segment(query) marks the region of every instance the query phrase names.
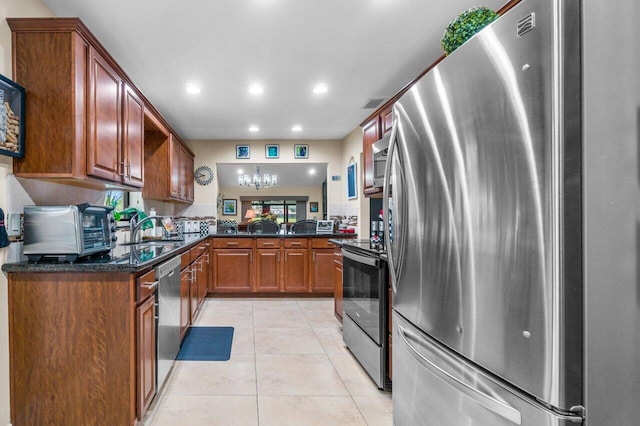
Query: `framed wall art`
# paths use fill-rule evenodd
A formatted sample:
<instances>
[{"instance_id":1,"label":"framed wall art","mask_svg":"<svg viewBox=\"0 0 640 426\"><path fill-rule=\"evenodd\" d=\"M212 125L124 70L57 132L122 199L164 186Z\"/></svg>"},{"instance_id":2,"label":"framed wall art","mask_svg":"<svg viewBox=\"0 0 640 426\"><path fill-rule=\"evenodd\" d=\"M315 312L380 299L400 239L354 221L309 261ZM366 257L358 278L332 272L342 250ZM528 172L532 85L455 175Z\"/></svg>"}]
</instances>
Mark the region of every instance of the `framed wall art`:
<instances>
[{"instance_id":1,"label":"framed wall art","mask_svg":"<svg viewBox=\"0 0 640 426\"><path fill-rule=\"evenodd\" d=\"M237 200L235 199L223 199L222 214L224 215L231 216L235 216L237 213Z\"/></svg>"},{"instance_id":2,"label":"framed wall art","mask_svg":"<svg viewBox=\"0 0 640 426\"><path fill-rule=\"evenodd\" d=\"M349 200L353 199L357 199L357 183L356 164L355 162L348 164L347 171L347 197Z\"/></svg>"},{"instance_id":3,"label":"framed wall art","mask_svg":"<svg viewBox=\"0 0 640 426\"><path fill-rule=\"evenodd\" d=\"M295 144L294 147L294 158L297 159L308 159L309 157L309 148L308 144Z\"/></svg>"},{"instance_id":4,"label":"framed wall art","mask_svg":"<svg viewBox=\"0 0 640 426\"><path fill-rule=\"evenodd\" d=\"M236 145L236 158L239 159L249 159L250 157L250 145Z\"/></svg>"},{"instance_id":5,"label":"framed wall art","mask_svg":"<svg viewBox=\"0 0 640 426\"><path fill-rule=\"evenodd\" d=\"M265 157L268 159L272 159L279 158L279 145L277 144L269 144L265 145Z\"/></svg>"},{"instance_id":6,"label":"framed wall art","mask_svg":"<svg viewBox=\"0 0 640 426\"><path fill-rule=\"evenodd\" d=\"M26 91L23 87L0 74L0 154L20 158L24 158L24 141L25 95Z\"/></svg>"},{"instance_id":7,"label":"framed wall art","mask_svg":"<svg viewBox=\"0 0 640 426\"><path fill-rule=\"evenodd\" d=\"M311 211L313 213L318 212L319 204L318 202L310 202L310 213Z\"/></svg>"}]
</instances>

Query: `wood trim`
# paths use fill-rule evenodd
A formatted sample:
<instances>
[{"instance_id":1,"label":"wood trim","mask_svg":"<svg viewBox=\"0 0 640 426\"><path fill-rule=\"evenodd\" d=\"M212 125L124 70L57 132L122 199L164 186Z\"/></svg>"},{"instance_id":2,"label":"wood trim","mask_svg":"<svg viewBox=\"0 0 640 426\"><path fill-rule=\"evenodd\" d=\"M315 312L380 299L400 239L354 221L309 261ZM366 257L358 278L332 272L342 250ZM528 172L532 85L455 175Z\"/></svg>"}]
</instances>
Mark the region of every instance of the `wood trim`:
<instances>
[{"instance_id":1,"label":"wood trim","mask_svg":"<svg viewBox=\"0 0 640 426\"><path fill-rule=\"evenodd\" d=\"M389 108L417 82L443 60L447 56L443 54L430 65L415 78L407 84L398 92L383 104L365 119L361 122L360 126L363 127L370 121L382 113L385 109ZM499 15L502 15L511 9L522 0L511 0L495 12Z\"/></svg>"}]
</instances>

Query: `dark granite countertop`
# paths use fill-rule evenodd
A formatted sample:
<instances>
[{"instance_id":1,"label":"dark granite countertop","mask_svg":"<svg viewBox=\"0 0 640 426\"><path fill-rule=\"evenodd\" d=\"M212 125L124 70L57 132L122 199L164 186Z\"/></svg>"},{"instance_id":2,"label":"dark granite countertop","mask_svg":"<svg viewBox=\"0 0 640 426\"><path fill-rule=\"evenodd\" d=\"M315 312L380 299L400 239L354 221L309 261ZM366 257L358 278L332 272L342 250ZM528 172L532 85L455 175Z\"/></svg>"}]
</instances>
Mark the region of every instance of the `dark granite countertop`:
<instances>
[{"instance_id":1,"label":"dark granite countertop","mask_svg":"<svg viewBox=\"0 0 640 426\"><path fill-rule=\"evenodd\" d=\"M356 251L363 252L377 256L381 258L386 259L386 254L385 247L380 244L372 244L370 240L360 239L330 239L330 242L341 247L347 247L347 249L351 248Z\"/></svg>"},{"instance_id":2,"label":"dark granite countertop","mask_svg":"<svg viewBox=\"0 0 640 426\"><path fill-rule=\"evenodd\" d=\"M150 241L133 245L118 245L110 251L90 257L79 259L72 263L59 260L55 258L46 258L37 263L28 261L3 264L2 271L6 273L19 272L119 272L133 273L141 271L163 261L168 260L184 252L210 236L207 235L192 234L193 236L188 235L184 240L168 241Z\"/></svg>"},{"instance_id":3,"label":"dark granite countertop","mask_svg":"<svg viewBox=\"0 0 640 426\"><path fill-rule=\"evenodd\" d=\"M219 238L219 237L226 238L332 238L350 236L358 236L355 234L334 233L322 234L307 234L303 233L295 234L254 234L243 232L239 232L232 234L211 234L212 237Z\"/></svg>"},{"instance_id":4,"label":"dark granite countertop","mask_svg":"<svg viewBox=\"0 0 640 426\"><path fill-rule=\"evenodd\" d=\"M38 263L27 261L3 264L1 269L4 273L25 272L117 272L134 273L142 271L182 253L209 237L217 238L323 238L344 237L346 234L257 234L239 233L237 234L213 234L201 236L197 234L185 234L185 239L176 241L150 241L133 245L126 245L120 244L110 251L95 256L79 259L73 263L61 261L56 258L52 259L44 259Z\"/></svg>"}]
</instances>

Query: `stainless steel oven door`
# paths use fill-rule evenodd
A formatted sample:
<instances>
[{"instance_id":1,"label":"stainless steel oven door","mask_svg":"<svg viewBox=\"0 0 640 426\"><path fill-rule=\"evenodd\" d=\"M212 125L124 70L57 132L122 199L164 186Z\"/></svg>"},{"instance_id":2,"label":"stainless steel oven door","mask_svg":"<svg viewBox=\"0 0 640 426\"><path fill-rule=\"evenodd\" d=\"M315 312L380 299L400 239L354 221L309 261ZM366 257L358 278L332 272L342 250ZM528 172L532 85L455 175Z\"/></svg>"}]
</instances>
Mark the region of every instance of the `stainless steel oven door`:
<instances>
[{"instance_id":1,"label":"stainless steel oven door","mask_svg":"<svg viewBox=\"0 0 640 426\"><path fill-rule=\"evenodd\" d=\"M343 306L344 314L352 320L379 346L383 345L384 332L386 325L385 315L386 299L386 288L387 280L385 262L376 257L350 251L346 247L342 249L343 257Z\"/></svg>"}]
</instances>

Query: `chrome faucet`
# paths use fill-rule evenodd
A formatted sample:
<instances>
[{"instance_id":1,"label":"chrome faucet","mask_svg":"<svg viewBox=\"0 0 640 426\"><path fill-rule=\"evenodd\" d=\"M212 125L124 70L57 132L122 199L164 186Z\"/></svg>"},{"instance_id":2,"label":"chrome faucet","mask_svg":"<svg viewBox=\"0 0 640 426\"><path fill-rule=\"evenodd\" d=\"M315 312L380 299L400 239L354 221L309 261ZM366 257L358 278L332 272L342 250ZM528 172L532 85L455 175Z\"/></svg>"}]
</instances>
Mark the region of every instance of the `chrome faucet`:
<instances>
[{"instance_id":1,"label":"chrome faucet","mask_svg":"<svg viewBox=\"0 0 640 426\"><path fill-rule=\"evenodd\" d=\"M147 216L140 220L137 220L139 213L135 213L130 219L129 223L130 231L130 243L134 243L138 242L136 237L141 227L146 221L151 220L159 219L161 220L165 218L165 216ZM164 236L164 227L162 227L163 231Z\"/></svg>"}]
</instances>

